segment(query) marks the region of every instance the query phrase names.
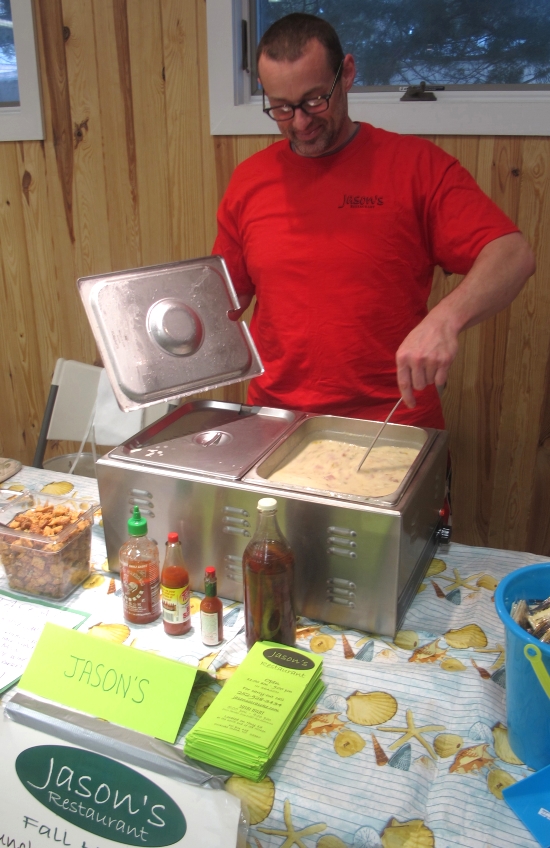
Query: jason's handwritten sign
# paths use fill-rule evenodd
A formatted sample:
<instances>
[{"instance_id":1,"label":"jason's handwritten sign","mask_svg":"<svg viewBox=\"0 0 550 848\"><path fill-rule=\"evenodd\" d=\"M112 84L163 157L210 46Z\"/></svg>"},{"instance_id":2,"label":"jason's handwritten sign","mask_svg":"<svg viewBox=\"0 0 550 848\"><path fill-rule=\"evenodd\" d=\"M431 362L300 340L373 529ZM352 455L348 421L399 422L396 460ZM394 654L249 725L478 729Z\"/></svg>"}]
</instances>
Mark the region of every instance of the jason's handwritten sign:
<instances>
[{"instance_id":1,"label":"jason's handwritten sign","mask_svg":"<svg viewBox=\"0 0 550 848\"><path fill-rule=\"evenodd\" d=\"M20 683L20 688L40 696L124 726L170 742L175 741L179 727L195 677L195 669L187 665L119 644L108 642L83 633L68 630L53 624L46 624Z\"/></svg>"}]
</instances>

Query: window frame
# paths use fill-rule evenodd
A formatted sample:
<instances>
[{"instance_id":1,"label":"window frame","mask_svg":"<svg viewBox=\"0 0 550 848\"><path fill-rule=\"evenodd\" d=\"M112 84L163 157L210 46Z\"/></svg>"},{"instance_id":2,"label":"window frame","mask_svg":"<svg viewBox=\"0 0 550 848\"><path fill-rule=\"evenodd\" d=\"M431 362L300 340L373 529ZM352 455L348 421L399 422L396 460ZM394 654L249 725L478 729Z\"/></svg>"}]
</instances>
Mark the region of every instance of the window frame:
<instances>
[{"instance_id":1,"label":"window frame","mask_svg":"<svg viewBox=\"0 0 550 848\"><path fill-rule=\"evenodd\" d=\"M350 116L354 120L365 121L388 130L408 134L435 135L481 135L550 136L550 89L535 88L531 90L449 90L436 92L436 101L401 102L402 91L353 92L348 95ZM250 73L241 69L242 41L241 20L248 20L248 0L206 0L211 135L276 135L278 131L275 123L262 113L261 96L250 94Z\"/></svg>"},{"instance_id":2,"label":"window frame","mask_svg":"<svg viewBox=\"0 0 550 848\"><path fill-rule=\"evenodd\" d=\"M15 49L17 59L18 81L20 105L16 106L0 106L0 142L9 141L42 140L44 136L38 67L38 62L32 0L12 0L11 6Z\"/></svg>"}]
</instances>

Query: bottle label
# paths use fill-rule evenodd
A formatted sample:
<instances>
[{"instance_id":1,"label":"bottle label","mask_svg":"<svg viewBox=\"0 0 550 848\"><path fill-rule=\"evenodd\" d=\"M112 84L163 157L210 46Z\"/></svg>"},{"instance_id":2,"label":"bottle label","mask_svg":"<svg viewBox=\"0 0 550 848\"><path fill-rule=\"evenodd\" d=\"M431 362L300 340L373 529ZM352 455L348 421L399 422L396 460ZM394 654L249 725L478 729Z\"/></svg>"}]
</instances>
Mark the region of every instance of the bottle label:
<instances>
[{"instance_id":1,"label":"bottle label","mask_svg":"<svg viewBox=\"0 0 550 848\"><path fill-rule=\"evenodd\" d=\"M123 592L124 606L126 616L133 619L137 624L143 619L150 621L160 616L160 581L153 563L128 564L121 568L121 579Z\"/></svg>"},{"instance_id":2,"label":"bottle label","mask_svg":"<svg viewBox=\"0 0 550 848\"><path fill-rule=\"evenodd\" d=\"M201 629L201 637L204 644L211 646L220 644L218 625L219 618L218 613L208 613L201 611L200 615Z\"/></svg>"},{"instance_id":3,"label":"bottle label","mask_svg":"<svg viewBox=\"0 0 550 848\"><path fill-rule=\"evenodd\" d=\"M170 588L163 585L161 588L163 615L164 620L169 623L180 624L186 622L190 619L190 591L188 585L178 588Z\"/></svg>"}]
</instances>

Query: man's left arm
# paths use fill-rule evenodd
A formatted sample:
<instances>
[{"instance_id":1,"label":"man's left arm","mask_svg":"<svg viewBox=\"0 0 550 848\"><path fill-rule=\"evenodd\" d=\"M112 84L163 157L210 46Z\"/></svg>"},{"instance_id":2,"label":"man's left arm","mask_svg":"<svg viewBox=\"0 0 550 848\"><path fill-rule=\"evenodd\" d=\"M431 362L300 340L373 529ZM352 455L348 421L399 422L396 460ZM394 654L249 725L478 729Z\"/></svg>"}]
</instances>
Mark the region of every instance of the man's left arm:
<instances>
[{"instance_id":1,"label":"man's left arm","mask_svg":"<svg viewBox=\"0 0 550 848\"><path fill-rule=\"evenodd\" d=\"M535 269L535 262L532 250L520 233L512 233L493 240L482 248L470 270L463 280L450 294L440 301L405 339L397 351L396 357L398 385L406 405L411 408L415 406L413 390L421 390L431 383L439 387L445 385L450 367L458 352L458 337L460 332L499 312L511 303Z\"/></svg>"}]
</instances>

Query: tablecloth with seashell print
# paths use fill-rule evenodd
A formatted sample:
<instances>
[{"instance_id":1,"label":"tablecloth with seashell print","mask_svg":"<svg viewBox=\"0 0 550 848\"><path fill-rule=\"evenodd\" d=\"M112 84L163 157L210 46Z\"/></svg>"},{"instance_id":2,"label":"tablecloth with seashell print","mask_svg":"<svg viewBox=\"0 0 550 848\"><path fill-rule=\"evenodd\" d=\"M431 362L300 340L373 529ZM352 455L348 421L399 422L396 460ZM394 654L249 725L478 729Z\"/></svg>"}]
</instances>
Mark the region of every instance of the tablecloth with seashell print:
<instances>
[{"instance_id":1,"label":"tablecloth with seashell print","mask_svg":"<svg viewBox=\"0 0 550 848\"><path fill-rule=\"evenodd\" d=\"M394 641L356 631L302 619L298 620L297 647L323 655L326 689L316 707L294 735L269 775L260 784L232 775L225 786L244 800L250 814L249 848L508 848L527 848L538 845L502 799L502 789L532 773L515 756L508 743L506 723L504 630L494 608L494 589L508 572L546 558L530 554L452 544L440 548ZM92 550L93 575L64 605L93 613L84 626L93 633L197 664L209 672L194 689L176 745L180 745L191 726L204 711L246 654L241 606L229 601L224 607L227 637L219 649L207 650L196 636L199 595L194 596L192 635L174 640L165 636L159 624L131 628L124 624L118 579L107 573L101 525L94 527ZM63 481L84 497L92 497L95 481L26 468L2 485L36 488Z\"/></svg>"}]
</instances>

